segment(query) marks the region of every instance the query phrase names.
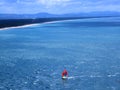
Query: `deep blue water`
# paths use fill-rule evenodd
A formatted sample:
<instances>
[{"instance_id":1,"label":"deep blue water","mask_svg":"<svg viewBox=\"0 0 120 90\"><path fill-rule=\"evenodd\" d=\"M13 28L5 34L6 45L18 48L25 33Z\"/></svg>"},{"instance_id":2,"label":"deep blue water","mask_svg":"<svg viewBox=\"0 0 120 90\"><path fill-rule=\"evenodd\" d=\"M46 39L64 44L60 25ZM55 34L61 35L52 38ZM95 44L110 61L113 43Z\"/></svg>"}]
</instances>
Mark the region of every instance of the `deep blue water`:
<instances>
[{"instance_id":1,"label":"deep blue water","mask_svg":"<svg viewBox=\"0 0 120 90\"><path fill-rule=\"evenodd\" d=\"M87 19L68 21L51 23L47 24L41 24L39 25L5 30L0 31L0 90L120 90L120 18L98 18L94 19ZM61 73L65 68L68 70L69 76L68 80L61 80Z\"/></svg>"}]
</instances>

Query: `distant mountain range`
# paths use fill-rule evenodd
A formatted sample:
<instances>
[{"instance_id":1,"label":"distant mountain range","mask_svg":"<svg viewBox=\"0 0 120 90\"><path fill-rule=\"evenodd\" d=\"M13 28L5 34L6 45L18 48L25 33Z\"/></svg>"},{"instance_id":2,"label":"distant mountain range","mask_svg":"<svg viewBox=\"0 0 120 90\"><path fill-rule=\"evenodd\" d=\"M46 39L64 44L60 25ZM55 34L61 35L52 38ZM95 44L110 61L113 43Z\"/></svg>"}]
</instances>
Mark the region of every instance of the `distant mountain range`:
<instances>
[{"instance_id":1,"label":"distant mountain range","mask_svg":"<svg viewBox=\"0 0 120 90\"><path fill-rule=\"evenodd\" d=\"M109 12L106 11L104 12L95 12L81 13L76 13L62 14L54 14L44 13L30 14L0 14L0 19L29 19L44 18L66 18L73 17L71 18L76 17L74 18L78 17L76 18L81 17L96 17L111 16L120 16L120 12L113 12L107 11Z\"/></svg>"}]
</instances>

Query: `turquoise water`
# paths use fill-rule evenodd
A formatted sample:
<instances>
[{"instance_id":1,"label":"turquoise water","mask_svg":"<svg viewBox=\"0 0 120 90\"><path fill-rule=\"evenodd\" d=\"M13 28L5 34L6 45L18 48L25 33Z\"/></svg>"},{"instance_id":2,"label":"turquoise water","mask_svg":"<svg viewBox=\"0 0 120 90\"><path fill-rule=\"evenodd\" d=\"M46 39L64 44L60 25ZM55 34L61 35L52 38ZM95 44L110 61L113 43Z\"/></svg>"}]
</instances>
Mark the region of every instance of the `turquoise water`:
<instances>
[{"instance_id":1,"label":"turquoise water","mask_svg":"<svg viewBox=\"0 0 120 90\"><path fill-rule=\"evenodd\" d=\"M21 28L17 28L5 30L0 31L0 90L120 90L120 18L95 18L93 19L85 19L69 21L57 22L46 24L42 24ZM61 80L61 73L65 67L68 70L69 76L68 80Z\"/></svg>"}]
</instances>

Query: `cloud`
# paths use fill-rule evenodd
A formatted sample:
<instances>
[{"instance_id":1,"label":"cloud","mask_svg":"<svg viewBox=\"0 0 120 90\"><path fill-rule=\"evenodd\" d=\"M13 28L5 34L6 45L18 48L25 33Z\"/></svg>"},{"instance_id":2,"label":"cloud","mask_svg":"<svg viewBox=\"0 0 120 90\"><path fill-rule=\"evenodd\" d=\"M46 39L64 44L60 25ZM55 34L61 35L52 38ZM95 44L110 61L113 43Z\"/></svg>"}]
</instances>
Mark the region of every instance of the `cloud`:
<instances>
[{"instance_id":1,"label":"cloud","mask_svg":"<svg viewBox=\"0 0 120 90\"><path fill-rule=\"evenodd\" d=\"M59 5L64 5L71 1L72 0L38 0L38 4L39 3L47 7L51 7Z\"/></svg>"},{"instance_id":2,"label":"cloud","mask_svg":"<svg viewBox=\"0 0 120 90\"><path fill-rule=\"evenodd\" d=\"M0 2L0 5L4 5L4 3L2 2Z\"/></svg>"},{"instance_id":3,"label":"cloud","mask_svg":"<svg viewBox=\"0 0 120 90\"><path fill-rule=\"evenodd\" d=\"M74 13L83 12L100 11L120 11L120 4L119 0L0 0L0 13L6 13L4 12L9 13L37 13L41 12L56 13L54 14L59 13L57 14L66 13L71 13L76 12Z\"/></svg>"}]
</instances>

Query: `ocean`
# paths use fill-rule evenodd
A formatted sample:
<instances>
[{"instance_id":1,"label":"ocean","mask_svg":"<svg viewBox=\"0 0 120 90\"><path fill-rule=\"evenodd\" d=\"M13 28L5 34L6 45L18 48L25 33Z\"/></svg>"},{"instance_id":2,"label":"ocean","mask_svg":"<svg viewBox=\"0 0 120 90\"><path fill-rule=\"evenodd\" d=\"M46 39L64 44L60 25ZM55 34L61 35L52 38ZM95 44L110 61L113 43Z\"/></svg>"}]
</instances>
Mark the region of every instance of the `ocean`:
<instances>
[{"instance_id":1,"label":"ocean","mask_svg":"<svg viewBox=\"0 0 120 90\"><path fill-rule=\"evenodd\" d=\"M6 30L1 30L0 33L0 90L120 90L120 17L106 17L104 18L92 18L88 19L68 20L64 21L41 24L25 27L14 28L10 28ZM61 73L65 68L68 72L69 76L67 80L61 80Z\"/></svg>"}]
</instances>

